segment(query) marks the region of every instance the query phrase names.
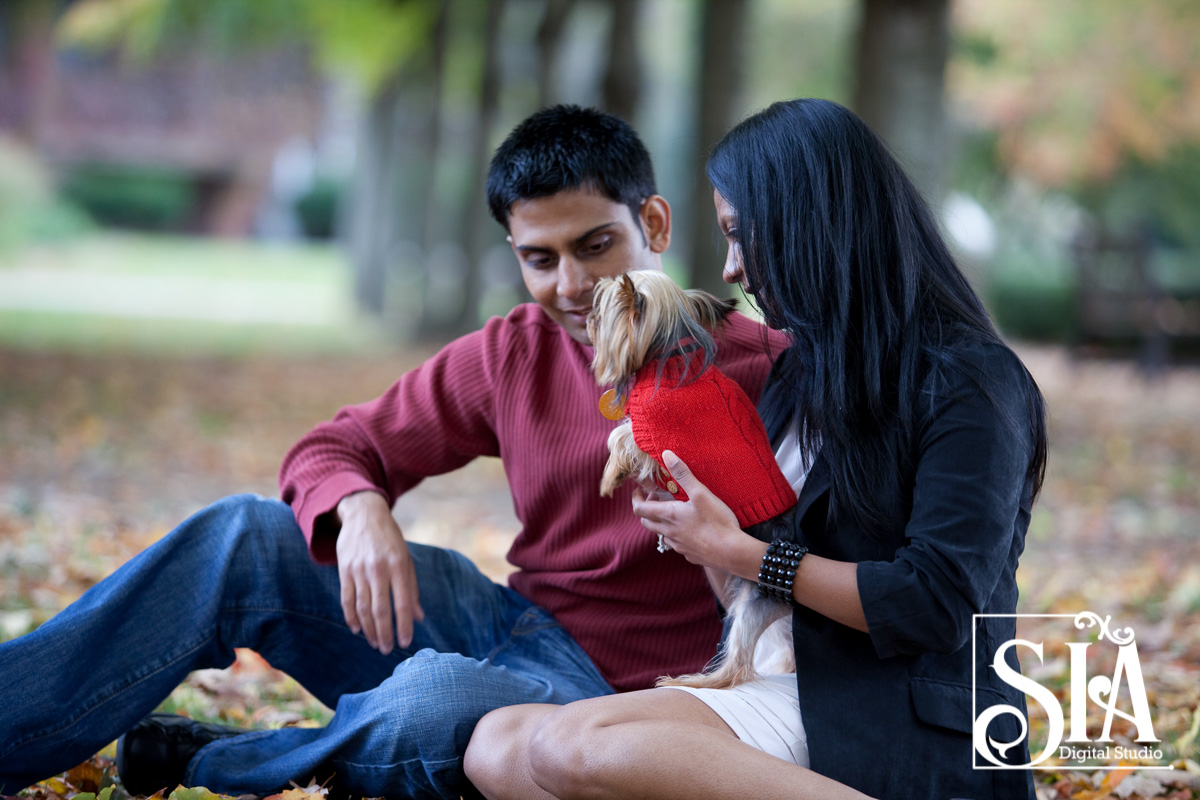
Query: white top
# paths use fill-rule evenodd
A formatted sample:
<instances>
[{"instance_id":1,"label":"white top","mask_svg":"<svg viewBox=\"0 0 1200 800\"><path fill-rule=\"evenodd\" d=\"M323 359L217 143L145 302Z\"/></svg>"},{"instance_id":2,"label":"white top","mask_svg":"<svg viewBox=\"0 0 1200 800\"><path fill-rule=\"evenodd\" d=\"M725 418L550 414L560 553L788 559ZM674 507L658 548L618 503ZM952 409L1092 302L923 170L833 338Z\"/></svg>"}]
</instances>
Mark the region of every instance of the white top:
<instances>
[{"instance_id":1,"label":"white top","mask_svg":"<svg viewBox=\"0 0 1200 800\"><path fill-rule=\"evenodd\" d=\"M802 489L812 465L811 460L806 460L800 446L799 423L797 419L793 419L774 454L777 462L783 474L798 496Z\"/></svg>"}]
</instances>

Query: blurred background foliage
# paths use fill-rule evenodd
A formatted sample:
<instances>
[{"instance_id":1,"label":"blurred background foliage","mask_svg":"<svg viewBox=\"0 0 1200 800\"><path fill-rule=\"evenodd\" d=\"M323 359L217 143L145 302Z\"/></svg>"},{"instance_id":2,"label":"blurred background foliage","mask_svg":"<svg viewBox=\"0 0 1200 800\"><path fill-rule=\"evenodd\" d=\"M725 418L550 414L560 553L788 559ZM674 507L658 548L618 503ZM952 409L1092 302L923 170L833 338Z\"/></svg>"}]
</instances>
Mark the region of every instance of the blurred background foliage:
<instances>
[{"instance_id":1,"label":"blurred background foliage","mask_svg":"<svg viewBox=\"0 0 1200 800\"><path fill-rule=\"evenodd\" d=\"M600 105L631 120L645 137L657 164L661 191L674 205L676 230L669 267L683 281L719 291L720 250L702 170L705 153L732 123L774 100L797 96L826 96L852 106L886 138L938 210L970 273L1004 330L1016 338L1138 349L1152 361L1195 352L1200 331L1200 9L1191 0L1063 0L1052 5L1024 0L444 0L8 0L0 11L0 255L8 263L32 244L92 237L109 228L269 241L317 241L338 249L349 267L341 278L359 310L395 338L443 340L524 299L500 230L485 213L481 184L490 152L513 124L546 102Z\"/></svg>"}]
</instances>

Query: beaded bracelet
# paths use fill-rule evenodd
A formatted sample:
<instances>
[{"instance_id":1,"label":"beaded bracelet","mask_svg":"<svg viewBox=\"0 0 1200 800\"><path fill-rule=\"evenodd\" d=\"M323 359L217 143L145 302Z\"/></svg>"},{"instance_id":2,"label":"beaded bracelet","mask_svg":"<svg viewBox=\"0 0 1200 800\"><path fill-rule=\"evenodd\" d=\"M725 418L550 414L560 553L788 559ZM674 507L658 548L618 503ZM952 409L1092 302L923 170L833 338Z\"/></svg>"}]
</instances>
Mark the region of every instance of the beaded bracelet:
<instances>
[{"instance_id":1,"label":"beaded bracelet","mask_svg":"<svg viewBox=\"0 0 1200 800\"><path fill-rule=\"evenodd\" d=\"M775 540L769 546L763 558L758 577L759 594L784 601L794 606L793 588L797 569L801 560L808 551L805 547L781 540Z\"/></svg>"}]
</instances>

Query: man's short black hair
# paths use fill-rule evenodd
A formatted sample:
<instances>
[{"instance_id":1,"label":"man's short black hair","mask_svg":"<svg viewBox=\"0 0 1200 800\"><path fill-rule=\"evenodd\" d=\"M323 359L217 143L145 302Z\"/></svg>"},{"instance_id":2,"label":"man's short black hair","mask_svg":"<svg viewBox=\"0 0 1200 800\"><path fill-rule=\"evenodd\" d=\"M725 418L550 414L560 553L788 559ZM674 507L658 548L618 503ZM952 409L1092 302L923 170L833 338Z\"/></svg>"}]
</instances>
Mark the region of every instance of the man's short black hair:
<instances>
[{"instance_id":1,"label":"man's short black hair","mask_svg":"<svg viewBox=\"0 0 1200 800\"><path fill-rule=\"evenodd\" d=\"M628 206L636 222L643 201L657 192L649 153L632 127L619 118L599 110L571 105L555 105L536 112L517 126L497 149L490 164L486 187L487 201L492 215L507 230L512 205L519 200L549 196L565 190L585 188L597 190L610 199Z\"/></svg>"}]
</instances>

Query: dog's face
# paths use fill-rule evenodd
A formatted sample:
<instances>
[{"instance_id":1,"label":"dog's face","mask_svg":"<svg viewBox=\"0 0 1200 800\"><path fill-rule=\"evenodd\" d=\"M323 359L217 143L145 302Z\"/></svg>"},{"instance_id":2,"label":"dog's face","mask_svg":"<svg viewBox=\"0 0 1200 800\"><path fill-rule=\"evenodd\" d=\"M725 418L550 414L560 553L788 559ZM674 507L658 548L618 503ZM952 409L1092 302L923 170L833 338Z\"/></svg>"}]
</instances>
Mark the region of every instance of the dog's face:
<instances>
[{"instance_id":1,"label":"dog's face","mask_svg":"<svg viewBox=\"0 0 1200 800\"><path fill-rule=\"evenodd\" d=\"M598 383L604 385L617 383L636 372L644 362L649 344L647 340L647 293L638 290L638 283L648 283L640 278L643 273L632 272L613 278L598 281L593 291L593 307L587 321L588 334L595 350L592 367Z\"/></svg>"},{"instance_id":2,"label":"dog's face","mask_svg":"<svg viewBox=\"0 0 1200 800\"><path fill-rule=\"evenodd\" d=\"M587 321L587 331L594 348L592 368L598 383L602 385L617 385L626 382L649 360L674 350L680 343L690 339L711 347L710 330L718 326L734 308L736 301L719 299L701 290L683 290L664 273L657 271L631 271L618 277L598 280L593 292L593 307Z\"/></svg>"}]
</instances>

